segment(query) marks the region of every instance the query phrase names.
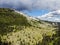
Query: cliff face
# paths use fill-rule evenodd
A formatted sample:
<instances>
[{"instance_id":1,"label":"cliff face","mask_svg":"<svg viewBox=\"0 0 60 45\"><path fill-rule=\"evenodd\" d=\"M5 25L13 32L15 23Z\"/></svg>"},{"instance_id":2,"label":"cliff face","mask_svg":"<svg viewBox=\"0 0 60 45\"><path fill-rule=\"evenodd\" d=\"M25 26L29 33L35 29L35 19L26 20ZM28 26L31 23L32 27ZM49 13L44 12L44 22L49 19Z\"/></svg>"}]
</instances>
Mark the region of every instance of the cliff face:
<instances>
[{"instance_id":1,"label":"cliff face","mask_svg":"<svg viewBox=\"0 0 60 45\"><path fill-rule=\"evenodd\" d=\"M16 11L10 9L7 9L7 8L0 8L0 43L1 45L44 45L45 44L45 45L48 45L49 44L50 45L50 42L51 44L54 44L52 43L53 40L52 39L56 38L54 36L56 35L56 31L55 31L58 28L54 26L51 23L48 22L42 21L41 20L36 20L30 17L28 18L28 16L26 17L23 14L17 13ZM28 20L29 19L29 20ZM53 36L54 35L54 36Z\"/></svg>"}]
</instances>

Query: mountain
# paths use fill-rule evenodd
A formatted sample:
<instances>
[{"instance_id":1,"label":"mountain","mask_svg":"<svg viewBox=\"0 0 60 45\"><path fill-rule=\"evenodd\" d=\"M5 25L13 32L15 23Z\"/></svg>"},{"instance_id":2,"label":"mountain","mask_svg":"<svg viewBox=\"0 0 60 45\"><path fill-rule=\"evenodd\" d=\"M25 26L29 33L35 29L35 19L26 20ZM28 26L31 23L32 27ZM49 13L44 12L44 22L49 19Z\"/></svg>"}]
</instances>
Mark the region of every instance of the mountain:
<instances>
[{"instance_id":1,"label":"mountain","mask_svg":"<svg viewBox=\"0 0 60 45\"><path fill-rule=\"evenodd\" d=\"M53 44L51 45L55 44L56 34L57 26L53 25L49 22L40 20L36 18L29 16L21 12L7 8L0 8L0 45L49 45Z\"/></svg>"},{"instance_id":2,"label":"mountain","mask_svg":"<svg viewBox=\"0 0 60 45\"><path fill-rule=\"evenodd\" d=\"M50 12L44 15L40 16L38 16L39 19L44 20L55 22L60 22L60 10L55 10L57 11Z\"/></svg>"}]
</instances>

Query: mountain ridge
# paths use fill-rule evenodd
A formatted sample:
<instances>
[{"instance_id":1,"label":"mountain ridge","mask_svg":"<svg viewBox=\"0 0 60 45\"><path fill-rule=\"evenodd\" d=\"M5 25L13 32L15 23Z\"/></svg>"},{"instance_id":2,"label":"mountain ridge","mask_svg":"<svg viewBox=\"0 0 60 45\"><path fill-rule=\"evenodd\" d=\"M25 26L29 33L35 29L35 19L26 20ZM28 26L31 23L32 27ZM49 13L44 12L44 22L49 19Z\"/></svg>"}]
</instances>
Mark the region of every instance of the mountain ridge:
<instances>
[{"instance_id":1,"label":"mountain ridge","mask_svg":"<svg viewBox=\"0 0 60 45\"><path fill-rule=\"evenodd\" d=\"M46 44L46 45L50 43L52 43L53 40L52 39L53 39L53 35L55 35L56 34L56 31L55 30L58 28L48 22L45 22L46 21L38 20L37 18L36 19L32 17L27 16L25 17L25 14L22 14L21 12L18 13L18 12L16 12L15 10L11 10L11 9L9 9L9 8L7 9L7 8L0 8L0 43L1 45L43 45ZM47 38L47 40L51 40L51 42L50 41L49 42L45 40ZM2 11L2 12L1 12ZM20 13L21 13L21 14ZM29 18L29 19L28 19ZM36 19L37 19L37 20Z\"/></svg>"}]
</instances>

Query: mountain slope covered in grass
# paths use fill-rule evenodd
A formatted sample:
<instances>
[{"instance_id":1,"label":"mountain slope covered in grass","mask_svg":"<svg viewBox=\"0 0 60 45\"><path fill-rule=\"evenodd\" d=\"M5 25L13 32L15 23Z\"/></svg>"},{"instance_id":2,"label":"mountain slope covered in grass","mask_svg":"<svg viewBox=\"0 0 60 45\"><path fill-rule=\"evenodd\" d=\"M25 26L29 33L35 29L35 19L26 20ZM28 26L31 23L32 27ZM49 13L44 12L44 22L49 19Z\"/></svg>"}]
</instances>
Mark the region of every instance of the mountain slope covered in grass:
<instances>
[{"instance_id":1,"label":"mountain slope covered in grass","mask_svg":"<svg viewBox=\"0 0 60 45\"><path fill-rule=\"evenodd\" d=\"M52 44L53 42L52 43L53 35L55 35L56 34L56 31L55 31L57 29L56 27L49 23L44 21L41 21L41 20L34 20L33 18L30 18L29 16L25 17L24 15L16 12L16 11L8 8L0 8L0 45L49 45ZM29 18L28 17L29 17ZM29 19L29 20L28 20Z\"/></svg>"}]
</instances>

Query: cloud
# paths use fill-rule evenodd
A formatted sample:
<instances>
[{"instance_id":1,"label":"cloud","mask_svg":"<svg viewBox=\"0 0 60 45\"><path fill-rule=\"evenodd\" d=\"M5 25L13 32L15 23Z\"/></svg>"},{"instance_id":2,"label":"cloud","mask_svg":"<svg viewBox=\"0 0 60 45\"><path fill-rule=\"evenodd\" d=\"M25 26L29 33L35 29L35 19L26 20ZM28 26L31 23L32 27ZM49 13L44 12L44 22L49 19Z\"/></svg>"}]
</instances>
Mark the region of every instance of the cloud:
<instances>
[{"instance_id":1,"label":"cloud","mask_svg":"<svg viewBox=\"0 0 60 45\"><path fill-rule=\"evenodd\" d=\"M54 22L60 22L60 10L55 10L57 11L53 11L41 16L36 17L40 19L42 20L46 20Z\"/></svg>"},{"instance_id":2,"label":"cloud","mask_svg":"<svg viewBox=\"0 0 60 45\"><path fill-rule=\"evenodd\" d=\"M56 10L60 9L60 0L0 0L0 8L4 7L7 8L13 8L19 10L26 10L39 9L45 9L52 10Z\"/></svg>"}]
</instances>

